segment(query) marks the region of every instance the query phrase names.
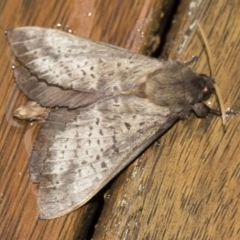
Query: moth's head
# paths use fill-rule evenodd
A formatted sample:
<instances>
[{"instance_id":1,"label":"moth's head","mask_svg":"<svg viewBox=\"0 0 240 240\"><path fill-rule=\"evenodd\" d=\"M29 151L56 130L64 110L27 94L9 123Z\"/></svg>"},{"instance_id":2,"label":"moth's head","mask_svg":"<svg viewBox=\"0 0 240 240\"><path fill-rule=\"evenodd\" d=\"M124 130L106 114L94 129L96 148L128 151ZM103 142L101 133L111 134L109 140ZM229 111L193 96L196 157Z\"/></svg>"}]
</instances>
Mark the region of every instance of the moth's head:
<instances>
[{"instance_id":1,"label":"moth's head","mask_svg":"<svg viewBox=\"0 0 240 240\"><path fill-rule=\"evenodd\" d=\"M186 95L187 102L190 103L192 109L198 117L206 117L209 113L211 111L209 107L205 105L202 101L207 99L213 92L214 90L214 86L215 82L213 78L208 76L204 74L196 74L196 77L194 77L190 80L192 87L192 91L188 91Z\"/></svg>"},{"instance_id":2,"label":"moth's head","mask_svg":"<svg viewBox=\"0 0 240 240\"><path fill-rule=\"evenodd\" d=\"M204 100L208 98L213 92L214 90L214 86L215 82L214 78L211 77L204 74L197 74L196 77L194 77L190 80L194 88L200 95L200 99L198 100Z\"/></svg>"}]
</instances>

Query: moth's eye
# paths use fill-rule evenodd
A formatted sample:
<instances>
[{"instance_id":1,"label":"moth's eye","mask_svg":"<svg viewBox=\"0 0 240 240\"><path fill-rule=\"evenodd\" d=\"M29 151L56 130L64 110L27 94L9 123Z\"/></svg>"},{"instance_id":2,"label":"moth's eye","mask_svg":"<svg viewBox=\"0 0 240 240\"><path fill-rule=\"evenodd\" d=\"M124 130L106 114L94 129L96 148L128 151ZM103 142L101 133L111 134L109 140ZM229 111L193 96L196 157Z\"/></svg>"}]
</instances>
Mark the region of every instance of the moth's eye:
<instances>
[{"instance_id":1,"label":"moth's eye","mask_svg":"<svg viewBox=\"0 0 240 240\"><path fill-rule=\"evenodd\" d=\"M212 88L210 88L207 86L206 86L202 89L203 95L203 97L206 98L212 93Z\"/></svg>"},{"instance_id":2,"label":"moth's eye","mask_svg":"<svg viewBox=\"0 0 240 240\"><path fill-rule=\"evenodd\" d=\"M204 92L202 93L208 93L210 91L208 87L204 87L202 91Z\"/></svg>"}]
</instances>

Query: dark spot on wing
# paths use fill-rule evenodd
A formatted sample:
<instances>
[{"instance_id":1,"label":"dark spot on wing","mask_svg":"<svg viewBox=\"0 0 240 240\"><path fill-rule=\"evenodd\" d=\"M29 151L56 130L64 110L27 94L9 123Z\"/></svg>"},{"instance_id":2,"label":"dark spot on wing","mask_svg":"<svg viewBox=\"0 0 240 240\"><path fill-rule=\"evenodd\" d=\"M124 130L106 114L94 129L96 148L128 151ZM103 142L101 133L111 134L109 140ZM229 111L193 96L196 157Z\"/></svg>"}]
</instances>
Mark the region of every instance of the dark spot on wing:
<instances>
[{"instance_id":1,"label":"dark spot on wing","mask_svg":"<svg viewBox=\"0 0 240 240\"><path fill-rule=\"evenodd\" d=\"M116 135L112 136L113 142L116 143L117 143L117 141L115 136Z\"/></svg>"},{"instance_id":2,"label":"dark spot on wing","mask_svg":"<svg viewBox=\"0 0 240 240\"><path fill-rule=\"evenodd\" d=\"M126 122L124 123L127 129L130 130L131 126L129 123Z\"/></svg>"},{"instance_id":3,"label":"dark spot on wing","mask_svg":"<svg viewBox=\"0 0 240 240\"><path fill-rule=\"evenodd\" d=\"M114 145L112 147L114 151L114 152L119 153L119 149Z\"/></svg>"},{"instance_id":4,"label":"dark spot on wing","mask_svg":"<svg viewBox=\"0 0 240 240\"><path fill-rule=\"evenodd\" d=\"M107 166L105 162L102 162L101 165L102 168L106 168Z\"/></svg>"},{"instance_id":5,"label":"dark spot on wing","mask_svg":"<svg viewBox=\"0 0 240 240\"><path fill-rule=\"evenodd\" d=\"M117 103L118 103L118 99L119 100L117 96L115 97L114 98L114 102Z\"/></svg>"},{"instance_id":6,"label":"dark spot on wing","mask_svg":"<svg viewBox=\"0 0 240 240\"><path fill-rule=\"evenodd\" d=\"M74 151L74 157L77 158L78 158L78 153L76 149Z\"/></svg>"}]
</instances>

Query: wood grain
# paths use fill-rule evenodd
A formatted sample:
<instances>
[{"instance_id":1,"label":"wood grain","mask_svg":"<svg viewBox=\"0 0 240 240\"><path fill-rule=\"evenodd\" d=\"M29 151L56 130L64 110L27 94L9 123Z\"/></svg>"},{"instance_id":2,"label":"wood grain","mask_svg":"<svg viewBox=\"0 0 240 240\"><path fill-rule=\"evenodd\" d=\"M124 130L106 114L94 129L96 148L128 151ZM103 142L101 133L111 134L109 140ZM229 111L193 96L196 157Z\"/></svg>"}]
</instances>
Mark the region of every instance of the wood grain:
<instances>
[{"instance_id":1,"label":"wood grain","mask_svg":"<svg viewBox=\"0 0 240 240\"><path fill-rule=\"evenodd\" d=\"M161 145L154 144L145 152L144 156L133 162L118 178L105 198L105 207L96 228L94 239L240 239L239 202L240 165L239 134L239 117L229 117L225 132L219 119L212 116L203 120L192 116L187 120L179 122L160 139ZM64 217L54 220L38 221L34 185L28 182L28 153L38 131L37 124L32 125L17 122L11 118L11 111L24 103L26 99L20 91L16 89L11 71L11 55L4 34L2 34L0 48L1 54L0 87L0 135L0 239L85 239L96 205L92 202ZM35 25L52 27L59 22L64 26L68 25L79 35L98 39L138 51L143 51L146 39L151 37L152 22L147 20L161 15L157 10L152 12L148 9L156 8L156 3L152 1L113 1L119 4L108 1L99 1L97 5L90 1L31 1L17 1L9 0L0 2L0 29L3 31L10 28L27 25ZM240 22L238 14L240 5L238 0L228 1L192 1L180 7L172 31L168 39L171 46L170 58L189 60L191 55L201 55L200 61L194 68L200 72L209 73L208 64L204 45L199 35L195 30L189 31L189 26L198 18L207 34L214 59L216 80L221 89L226 106L236 110L240 110L239 87L239 59ZM218 109L217 100L213 99L214 106ZM182 44L187 36L189 41ZM157 36L153 34L153 39Z\"/></svg>"},{"instance_id":2,"label":"wood grain","mask_svg":"<svg viewBox=\"0 0 240 240\"><path fill-rule=\"evenodd\" d=\"M240 180L239 116L232 116L227 119L227 127L222 127L221 119L210 115L207 119L197 119L193 114L189 119L181 121L170 129L160 140L160 146L153 144L139 159L135 161L118 177L105 197L105 205L99 222L96 227L93 239L189 239L240 239L240 217L239 202L240 192L239 188ZM239 66L240 62L239 47L240 37L239 0L229 2L225 1L183 1L179 8L168 37L168 43L165 52L171 48L170 58L182 60L189 60L192 55L200 55L200 61L193 67L199 72L209 74L209 67L205 47L198 32L192 28L194 21L198 19L206 33L213 56L215 71L215 79L221 90L226 106L239 111L240 107L240 101L239 94L240 82L239 78L240 72ZM210 106L218 108L217 100L212 97Z\"/></svg>"},{"instance_id":3,"label":"wood grain","mask_svg":"<svg viewBox=\"0 0 240 240\"><path fill-rule=\"evenodd\" d=\"M16 88L11 70L14 60L4 35L5 30L17 27L34 25L54 28L60 22L63 30L71 29L75 34L107 42L140 52L150 53L159 45L158 29L165 13L165 9L169 9L168 5L171 1L145 0L119 0L115 1L107 0L96 1L82 0L67 1L63 0L21 0L17 1L11 0L1 0L0 5L0 28L2 32L0 50L1 54L0 59L1 66L0 75L0 135L0 218L0 239L16 239L20 240L37 239L84 239L89 237L89 227L92 223L98 203L96 198L81 208L63 217L53 220L42 221L37 219L38 213L36 205L36 196L37 187L28 181L28 160L33 142L37 135L39 127L36 123L30 124L14 120L11 115L14 109L26 102L25 96Z\"/></svg>"}]
</instances>

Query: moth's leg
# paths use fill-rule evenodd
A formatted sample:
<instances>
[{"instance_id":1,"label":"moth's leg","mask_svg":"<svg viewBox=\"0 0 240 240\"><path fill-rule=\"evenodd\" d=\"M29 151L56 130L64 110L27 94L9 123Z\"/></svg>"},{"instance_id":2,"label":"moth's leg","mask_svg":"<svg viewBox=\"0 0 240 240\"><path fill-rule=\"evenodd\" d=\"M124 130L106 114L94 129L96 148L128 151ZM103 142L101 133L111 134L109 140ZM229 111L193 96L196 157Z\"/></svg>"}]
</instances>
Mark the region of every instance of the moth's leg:
<instances>
[{"instance_id":1,"label":"moth's leg","mask_svg":"<svg viewBox=\"0 0 240 240\"><path fill-rule=\"evenodd\" d=\"M218 116L222 116L222 115L221 111L214 109L212 109L206 105L202 103L197 103L193 105L192 108L198 117L205 117L209 114L217 115ZM228 111L226 111L226 114L229 115L234 114L232 115L236 115L239 113L231 110Z\"/></svg>"},{"instance_id":2,"label":"moth's leg","mask_svg":"<svg viewBox=\"0 0 240 240\"><path fill-rule=\"evenodd\" d=\"M191 65L193 63L198 61L199 57L200 56L192 56L192 57L189 61L185 61L184 64L187 66Z\"/></svg>"},{"instance_id":3,"label":"moth's leg","mask_svg":"<svg viewBox=\"0 0 240 240\"><path fill-rule=\"evenodd\" d=\"M222 116L222 115L221 111L214 109L212 109L210 108L209 114L217 115L218 116Z\"/></svg>"},{"instance_id":4,"label":"moth's leg","mask_svg":"<svg viewBox=\"0 0 240 240\"><path fill-rule=\"evenodd\" d=\"M236 111L229 109L231 110L227 110L226 113L226 115L238 115L240 113Z\"/></svg>"},{"instance_id":5,"label":"moth's leg","mask_svg":"<svg viewBox=\"0 0 240 240\"><path fill-rule=\"evenodd\" d=\"M218 116L222 116L222 113L218 110L212 109L210 108L209 114L217 115ZM224 114L229 115L238 115L238 112L232 110L228 110L224 112L226 113Z\"/></svg>"},{"instance_id":6,"label":"moth's leg","mask_svg":"<svg viewBox=\"0 0 240 240\"><path fill-rule=\"evenodd\" d=\"M220 116L222 115L220 111L213 109L212 109L206 105L202 103L197 103L193 105L192 104L192 108L198 117L202 117L203 118L210 114L214 114L215 115Z\"/></svg>"}]
</instances>

